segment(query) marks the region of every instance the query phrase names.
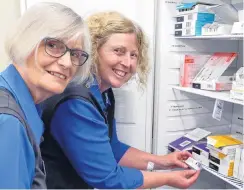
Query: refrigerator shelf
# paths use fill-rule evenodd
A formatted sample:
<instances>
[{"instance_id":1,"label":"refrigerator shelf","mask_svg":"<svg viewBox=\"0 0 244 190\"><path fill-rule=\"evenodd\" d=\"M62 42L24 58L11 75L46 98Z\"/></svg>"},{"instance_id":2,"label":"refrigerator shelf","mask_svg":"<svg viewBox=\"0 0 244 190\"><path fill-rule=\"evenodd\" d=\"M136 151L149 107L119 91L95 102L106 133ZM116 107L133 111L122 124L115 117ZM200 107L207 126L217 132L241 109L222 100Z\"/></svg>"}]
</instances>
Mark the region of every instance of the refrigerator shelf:
<instances>
[{"instance_id":1,"label":"refrigerator shelf","mask_svg":"<svg viewBox=\"0 0 244 190\"><path fill-rule=\"evenodd\" d=\"M228 183L239 189L243 189L243 185L244 183L240 180L236 178L232 177L228 177L223 175L208 167L204 165L202 165L202 168L212 174L223 180Z\"/></svg>"},{"instance_id":2,"label":"refrigerator shelf","mask_svg":"<svg viewBox=\"0 0 244 190\"><path fill-rule=\"evenodd\" d=\"M229 91L225 91L219 92L203 90L187 87L173 86L172 86L173 89L180 90L182 91L191 93L203 96L212 98L222 100L228 102L234 103L235 104L244 105L244 102L242 101L237 100L233 99L230 98L230 94Z\"/></svg>"},{"instance_id":3,"label":"refrigerator shelf","mask_svg":"<svg viewBox=\"0 0 244 190\"><path fill-rule=\"evenodd\" d=\"M201 0L200 2L204 3L215 4L220 4L225 3L232 4L234 5L239 3L243 3L243 0L215 0L213 3L213 0ZM183 3L188 3L197 2L200 0L182 0Z\"/></svg>"},{"instance_id":4,"label":"refrigerator shelf","mask_svg":"<svg viewBox=\"0 0 244 190\"><path fill-rule=\"evenodd\" d=\"M242 35L214 35L216 36L212 35L214 36L188 36L174 37L177 39L194 39L192 40L197 39L204 39L202 40L206 39L221 40L243 40L244 36Z\"/></svg>"}]
</instances>

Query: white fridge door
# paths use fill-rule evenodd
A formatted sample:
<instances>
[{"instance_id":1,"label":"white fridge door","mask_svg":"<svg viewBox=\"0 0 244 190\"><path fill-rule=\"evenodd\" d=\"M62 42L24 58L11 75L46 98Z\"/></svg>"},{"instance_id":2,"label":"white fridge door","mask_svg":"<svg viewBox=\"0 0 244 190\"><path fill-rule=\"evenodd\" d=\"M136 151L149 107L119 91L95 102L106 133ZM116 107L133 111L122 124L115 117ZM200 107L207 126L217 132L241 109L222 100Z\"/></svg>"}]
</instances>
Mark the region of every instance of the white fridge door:
<instances>
[{"instance_id":1,"label":"white fridge door","mask_svg":"<svg viewBox=\"0 0 244 190\"><path fill-rule=\"evenodd\" d=\"M121 141L142 150L151 152L152 126L152 116L153 94L153 86L154 56L153 58L154 51L153 47L154 27L154 12L155 4L153 0L122 0L124 1L111 0L48 0L51 2L58 2L70 7L75 11L82 16L86 16L97 11L112 10L118 11L140 24L146 33L149 39L150 49L149 53L150 57L151 72L148 81L147 88L143 92L138 90L135 84L132 81L121 89L115 89L116 106L117 126L118 137ZM32 5L43 0L21 0L21 9L22 13Z\"/></svg>"}]
</instances>

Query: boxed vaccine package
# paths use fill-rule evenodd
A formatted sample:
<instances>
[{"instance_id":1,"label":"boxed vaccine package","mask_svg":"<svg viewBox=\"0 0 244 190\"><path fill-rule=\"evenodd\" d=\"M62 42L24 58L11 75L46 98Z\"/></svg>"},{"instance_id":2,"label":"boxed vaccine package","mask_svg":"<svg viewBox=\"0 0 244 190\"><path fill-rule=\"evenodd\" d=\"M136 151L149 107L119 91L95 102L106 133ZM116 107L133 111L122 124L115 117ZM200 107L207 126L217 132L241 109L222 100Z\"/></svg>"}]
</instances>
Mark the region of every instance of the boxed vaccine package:
<instances>
[{"instance_id":1,"label":"boxed vaccine package","mask_svg":"<svg viewBox=\"0 0 244 190\"><path fill-rule=\"evenodd\" d=\"M190 21L177 23L175 25L175 30L180 30L184 29L188 28L186 29L193 28L200 28L207 24L208 23L212 23L212 21L208 22L195 21L194 19L194 21Z\"/></svg>"},{"instance_id":2,"label":"boxed vaccine package","mask_svg":"<svg viewBox=\"0 0 244 190\"><path fill-rule=\"evenodd\" d=\"M200 162L200 163L206 165L204 166L208 166L209 164L209 148L207 147L207 143L205 142L203 143L199 143L194 145L192 149L192 157L196 160Z\"/></svg>"},{"instance_id":3,"label":"boxed vaccine package","mask_svg":"<svg viewBox=\"0 0 244 190\"><path fill-rule=\"evenodd\" d=\"M244 21L243 12L244 12L243 10L239 10L238 13L238 23L237 21L235 22L234 23L232 28L231 33L235 35L236 34L238 35L239 33L239 35L244 33Z\"/></svg>"},{"instance_id":4,"label":"boxed vaccine package","mask_svg":"<svg viewBox=\"0 0 244 190\"><path fill-rule=\"evenodd\" d=\"M224 24L215 22L213 23L209 23L205 24L202 28L202 33L200 33L204 36L213 35L225 35L230 34L232 29L232 25L228 24Z\"/></svg>"},{"instance_id":5,"label":"boxed vaccine package","mask_svg":"<svg viewBox=\"0 0 244 190\"><path fill-rule=\"evenodd\" d=\"M175 32L174 35L179 37L182 36L201 36L202 34L202 27L193 27L189 28L178 29L176 30L175 28Z\"/></svg>"},{"instance_id":6,"label":"boxed vaccine package","mask_svg":"<svg viewBox=\"0 0 244 190\"><path fill-rule=\"evenodd\" d=\"M218 53L214 53L204 66L198 73L193 80L192 85L193 88L208 90L216 91L231 90L232 86L232 82L234 78L233 76L222 76L225 71L229 66L235 59L237 57L237 53L229 52L231 53L225 52L216 52Z\"/></svg>"},{"instance_id":7,"label":"boxed vaccine package","mask_svg":"<svg viewBox=\"0 0 244 190\"><path fill-rule=\"evenodd\" d=\"M235 80L233 81L232 88L230 91L230 96L232 99L241 100L239 101L244 101L244 67L243 67L239 68L239 69L235 75Z\"/></svg>"},{"instance_id":8,"label":"boxed vaccine package","mask_svg":"<svg viewBox=\"0 0 244 190\"><path fill-rule=\"evenodd\" d=\"M189 55L189 54L184 56L184 61L181 63L180 68L180 85L184 87L192 87L192 81L195 77L196 75L204 65L211 56L211 55L208 54L204 55Z\"/></svg>"},{"instance_id":9,"label":"boxed vaccine package","mask_svg":"<svg viewBox=\"0 0 244 190\"><path fill-rule=\"evenodd\" d=\"M176 16L176 22L181 22L194 21L209 22L213 22L215 18L215 14L209 13L189 13L191 14L179 15L181 16Z\"/></svg>"},{"instance_id":10,"label":"boxed vaccine package","mask_svg":"<svg viewBox=\"0 0 244 190\"><path fill-rule=\"evenodd\" d=\"M175 28L174 35L177 36L200 36L202 33L202 28L205 24L210 23L212 23L214 20L214 15L209 13L190 13L192 14L183 15L176 17L177 23L175 24Z\"/></svg>"},{"instance_id":11,"label":"boxed vaccine package","mask_svg":"<svg viewBox=\"0 0 244 190\"><path fill-rule=\"evenodd\" d=\"M209 7L213 6L213 4L202 3L198 2L195 2L191 3L182 3L178 5L177 5L176 9L177 11L177 15L187 14L192 13L199 13L197 12L208 13L209 11Z\"/></svg>"},{"instance_id":12,"label":"boxed vaccine package","mask_svg":"<svg viewBox=\"0 0 244 190\"><path fill-rule=\"evenodd\" d=\"M238 174L237 178L242 181L244 182L244 149L242 149L241 152L241 154L239 166L237 169L238 169Z\"/></svg>"},{"instance_id":13,"label":"boxed vaccine package","mask_svg":"<svg viewBox=\"0 0 244 190\"><path fill-rule=\"evenodd\" d=\"M195 21L189 21L177 23L175 25L175 36L198 36L202 35L202 27L206 25L207 23L211 23L214 21L197 21L193 20Z\"/></svg>"},{"instance_id":14,"label":"boxed vaccine package","mask_svg":"<svg viewBox=\"0 0 244 190\"><path fill-rule=\"evenodd\" d=\"M192 147L196 144L203 141L206 142L206 138L211 132L205 130L200 128L197 128L192 131L177 139L170 143L169 142L168 149L168 150L172 152L177 151L192 151Z\"/></svg>"},{"instance_id":15,"label":"boxed vaccine package","mask_svg":"<svg viewBox=\"0 0 244 190\"><path fill-rule=\"evenodd\" d=\"M241 150L243 147L243 142L239 139L238 139L233 135L218 135L214 136L208 136L207 139L207 145L209 149L209 167L222 174L226 176L232 176L237 177L238 175L238 171L240 160L241 154Z\"/></svg>"},{"instance_id":16,"label":"boxed vaccine package","mask_svg":"<svg viewBox=\"0 0 244 190\"><path fill-rule=\"evenodd\" d=\"M232 176L238 178L239 167L241 154L241 147L236 147L232 153L228 154L227 155L222 153L215 149L211 148L209 148L209 167L215 170L224 175L228 176Z\"/></svg>"}]
</instances>

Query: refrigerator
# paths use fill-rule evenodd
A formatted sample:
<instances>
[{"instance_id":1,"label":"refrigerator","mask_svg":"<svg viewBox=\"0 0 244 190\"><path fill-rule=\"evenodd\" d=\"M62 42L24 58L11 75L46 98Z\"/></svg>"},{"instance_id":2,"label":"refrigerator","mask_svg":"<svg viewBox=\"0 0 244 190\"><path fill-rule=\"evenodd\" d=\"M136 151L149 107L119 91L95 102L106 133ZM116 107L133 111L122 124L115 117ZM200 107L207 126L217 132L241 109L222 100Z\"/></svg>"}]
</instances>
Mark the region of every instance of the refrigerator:
<instances>
[{"instance_id":1,"label":"refrigerator","mask_svg":"<svg viewBox=\"0 0 244 190\"><path fill-rule=\"evenodd\" d=\"M149 45L149 50L150 72L147 87L143 90L139 90L134 80L125 85L119 89L114 89L116 104L115 114L117 123L117 132L120 140L138 149L160 155L168 153L168 143L182 136L186 133L196 128L203 128L210 131L214 134L224 134L238 131L243 134L243 103L228 100L224 102L224 110L220 121L215 120L212 116L215 100L220 98L217 93L213 96L208 94L203 95L185 91L179 87L180 75L180 66L184 58L184 54L210 54L214 52L238 52L238 57L230 67L229 72L236 71L239 67L243 66L243 37L237 38L175 38L174 33L174 29L176 10L176 6L183 1L177 0L125 0L121 1L115 0L48 0L49 1L61 3L70 7L85 18L96 11L111 10L118 11L140 24L148 37ZM232 186L229 181L204 170L202 171L199 180L190 188L195 189L214 189L237 188L239 186ZM243 4L242 0L217 0L213 3L220 4L226 3L231 5L238 9L243 9ZM21 12L23 13L27 8L36 3L45 0L20 0ZM213 1L204 0L200 1L210 3ZM188 1L186 0L182 2L194 2L194 0ZM163 189L168 187L164 186Z\"/></svg>"}]
</instances>

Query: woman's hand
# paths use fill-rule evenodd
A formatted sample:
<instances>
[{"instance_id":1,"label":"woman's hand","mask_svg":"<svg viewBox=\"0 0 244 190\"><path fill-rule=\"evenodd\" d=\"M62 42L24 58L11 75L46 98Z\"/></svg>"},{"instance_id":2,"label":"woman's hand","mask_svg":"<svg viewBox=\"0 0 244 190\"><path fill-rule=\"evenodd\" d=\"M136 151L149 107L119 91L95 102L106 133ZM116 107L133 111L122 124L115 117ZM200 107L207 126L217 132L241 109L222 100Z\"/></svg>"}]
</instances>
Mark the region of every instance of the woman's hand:
<instances>
[{"instance_id":1,"label":"woman's hand","mask_svg":"<svg viewBox=\"0 0 244 190\"><path fill-rule=\"evenodd\" d=\"M193 184L195 183L199 176L200 172L201 171L191 170L182 170L180 171L173 171L168 173L167 183L166 184L170 186L182 189L185 189L189 187Z\"/></svg>"},{"instance_id":2,"label":"woman's hand","mask_svg":"<svg viewBox=\"0 0 244 190\"><path fill-rule=\"evenodd\" d=\"M187 164L184 163L184 162L188 157L192 157L192 155L187 151L178 151L162 156L158 156L161 158L159 158L155 169L165 169L182 168L188 168Z\"/></svg>"}]
</instances>

